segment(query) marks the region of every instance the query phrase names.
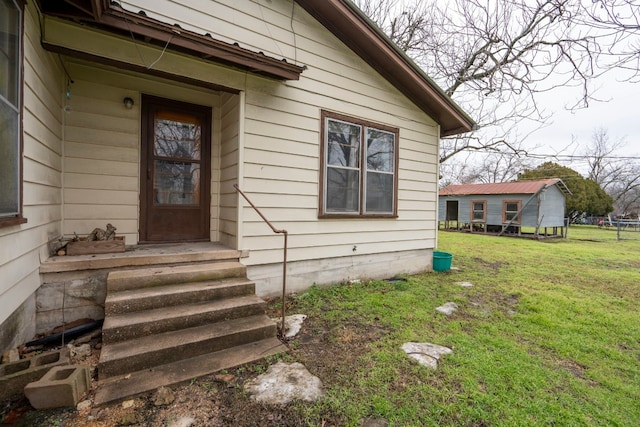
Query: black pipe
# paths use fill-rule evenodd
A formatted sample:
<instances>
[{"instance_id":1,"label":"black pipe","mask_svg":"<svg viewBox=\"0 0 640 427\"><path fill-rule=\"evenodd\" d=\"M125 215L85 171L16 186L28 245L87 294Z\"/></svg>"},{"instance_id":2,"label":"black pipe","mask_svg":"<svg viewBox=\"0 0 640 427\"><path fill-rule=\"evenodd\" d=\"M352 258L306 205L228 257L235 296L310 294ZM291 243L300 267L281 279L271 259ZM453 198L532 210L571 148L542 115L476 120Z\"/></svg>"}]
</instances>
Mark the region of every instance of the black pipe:
<instances>
[{"instance_id":1,"label":"black pipe","mask_svg":"<svg viewBox=\"0 0 640 427\"><path fill-rule=\"evenodd\" d=\"M31 341L26 343L25 346L29 347L33 346L66 344L69 341L94 330L102 326L104 319L98 320L83 324L36 340Z\"/></svg>"}]
</instances>

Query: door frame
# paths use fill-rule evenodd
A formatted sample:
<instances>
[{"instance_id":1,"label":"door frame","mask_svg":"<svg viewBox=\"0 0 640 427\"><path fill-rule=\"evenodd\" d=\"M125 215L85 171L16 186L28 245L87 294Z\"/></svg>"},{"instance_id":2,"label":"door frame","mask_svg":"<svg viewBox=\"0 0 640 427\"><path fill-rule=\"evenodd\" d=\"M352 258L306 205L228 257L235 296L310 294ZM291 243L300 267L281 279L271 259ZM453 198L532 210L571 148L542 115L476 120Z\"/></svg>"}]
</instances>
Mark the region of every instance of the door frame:
<instances>
[{"instance_id":1,"label":"door frame","mask_svg":"<svg viewBox=\"0 0 640 427\"><path fill-rule=\"evenodd\" d=\"M212 123L212 107L150 95L141 94L141 142L140 167L140 190L139 243L153 243L194 241L210 241L211 189L211 181ZM201 118L201 170L200 206L203 211L200 218L201 235L182 239L169 238L165 239L159 239L153 236L153 232L150 228L149 216L153 205L153 179L151 165L155 132L154 128L153 113L159 109L163 109L180 113L188 113Z\"/></svg>"}]
</instances>

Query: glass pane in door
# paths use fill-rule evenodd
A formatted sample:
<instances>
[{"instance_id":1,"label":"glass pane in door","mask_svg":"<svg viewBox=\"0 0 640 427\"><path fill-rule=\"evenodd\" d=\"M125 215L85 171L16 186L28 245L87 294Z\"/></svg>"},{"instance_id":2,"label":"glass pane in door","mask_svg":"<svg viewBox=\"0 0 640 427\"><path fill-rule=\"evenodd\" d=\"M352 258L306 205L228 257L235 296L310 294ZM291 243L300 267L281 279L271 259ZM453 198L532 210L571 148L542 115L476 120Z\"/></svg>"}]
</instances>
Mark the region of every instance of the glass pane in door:
<instances>
[{"instance_id":1,"label":"glass pane in door","mask_svg":"<svg viewBox=\"0 0 640 427\"><path fill-rule=\"evenodd\" d=\"M156 114L154 122L154 205L196 205L200 203L201 136L201 125L198 119L190 115L161 111Z\"/></svg>"}]
</instances>

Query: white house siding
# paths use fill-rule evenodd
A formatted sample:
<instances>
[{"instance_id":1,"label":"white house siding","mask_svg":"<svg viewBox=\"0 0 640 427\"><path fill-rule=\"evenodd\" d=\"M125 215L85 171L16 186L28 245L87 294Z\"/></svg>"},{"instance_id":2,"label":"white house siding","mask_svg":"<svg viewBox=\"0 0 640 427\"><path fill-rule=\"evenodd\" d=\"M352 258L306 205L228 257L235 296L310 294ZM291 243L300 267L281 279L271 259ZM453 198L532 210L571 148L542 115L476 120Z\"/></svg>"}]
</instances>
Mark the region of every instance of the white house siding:
<instances>
[{"instance_id":1,"label":"white house siding","mask_svg":"<svg viewBox=\"0 0 640 427\"><path fill-rule=\"evenodd\" d=\"M24 80L23 141L24 145L23 174L23 213L28 222L19 226L0 228L0 336L0 351L32 339L35 332L36 289L40 286L39 268L40 260L48 256L48 241L56 238L60 235L61 222L62 114L63 72L58 57L44 52L40 46L39 24L33 2L27 2L25 13L24 64Z\"/></svg>"},{"instance_id":2,"label":"white house siding","mask_svg":"<svg viewBox=\"0 0 640 427\"><path fill-rule=\"evenodd\" d=\"M282 237L275 235L244 202L237 209L239 198L231 188L236 181L277 227L287 229L290 235L291 289L301 289L314 283L331 283L349 278L380 277L387 274L415 272L429 268L436 235L437 161L438 125L301 8L290 1L146 1L122 2L123 7L132 11L144 10L148 16L226 41L307 67L299 81L276 81L232 68L215 65L157 48L135 43L127 39L87 29L47 17L47 42L121 61L147 66L159 58L154 67L158 70L210 82L241 91L240 95L221 94L214 108L214 123L220 123L220 164L219 232L211 234L227 244L249 252L245 261L261 295L277 293L281 274ZM322 108L400 129L398 219L318 219L320 132L320 113ZM70 73L85 85L74 85L72 97L113 97L107 104L112 109L119 109L123 96L132 96L136 102L135 110L110 113L127 121L128 114L139 114L139 93L151 84L151 94L198 102L167 84L161 92L157 87L158 82L145 76L133 85L122 83L134 77L113 70L89 67L85 72ZM137 192L137 177L120 176L112 169L99 176L77 171L75 183L94 182L84 190ZM85 233L106 222L106 218L71 218L71 214L81 215L90 205L76 200L65 205L65 233ZM135 241L137 208L128 202L116 207L114 224L130 243ZM129 140L132 130L127 127L124 143L101 141L99 145L112 155L118 153L126 164L139 162ZM65 203L68 192L78 190L65 176ZM90 141L77 141L87 147L93 148ZM88 67L74 62L69 68ZM115 181L121 187L108 189Z\"/></svg>"},{"instance_id":3,"label":"white house siding","mask_svg":"<svg viewBox=\"0 0 640 427\"><path fill-rule=\"evenodd\" d=\"M67 69L74 82L71 86L71 94L65 116L64 205L64 234L70 236L76 233L81 236L89 233L95 228L111 223L117 228L117 234L125 237L127 245L138 243L139 215L140 157L140 115L141 93L148 94L214 107L214 125L220 124L215 116L219 103L219 94L133 73L124 73L120 70L66 59ZM213 145L212 176L218 177L218 152ZM124 107L123 100L126 96L134 99L134 107L129 110ZM216 184L212 188L212 201L218 201ZM214 131L213 143L220 142ZM217 218L218 210L212 210L212 217ZM217 236L217 229L212 228L211 233ZM212 221L212 227L217 226L217 221Z\"/></svg>"},{"instance_id":4,"label":"white house siding","mask_svg":"<svg viewBox=\"0 0 640 427\"><path fill-rule=\"evenodd\" d=\"M220 242L231 248L237 248L238 220L237 193L233 185L239 183L238 167L239 163L239 119L242 106L240 102L241 96L223 93L221 107L221 127L220 162L219 185L220 189L219 218L219 238Z\"/></svg>"},{"instance_id":5,"label":"white house siding","mask_svg":"<svg viewBox=\"0 0 640 427\"><path fill-rule=\"evenodd\" d=\"M307 66L299 81L279 82L247 74L241 87L245 92L244 131L240 153L225 153L233 147L223 145L223 191L229 194L234 168L226 169L225 164L241 159L239 180L243 189L276 227L289 231L290 290L302 289L314 283L331 283L352 278L381 277L389 274L417 272L431 266L430 252L436 243L437 149L439 130L437 124L296 4L289 1L217 2L137 0L122 3L124 8L136 12L142 9L150 17L226 41L279 58ZM318 219L320 132L320 114L321 108L394 127L400 128L398 219ZM282 236L273 234L269 228L247 204L243 203L239 213L240 249L249 251L249 257L244 259L261 295L279 293L281 280ZM224 202L221 211L230 217L235 207ZM224 222L222 230L231 229L232 222Z\"/></svg>"}]
</instances>

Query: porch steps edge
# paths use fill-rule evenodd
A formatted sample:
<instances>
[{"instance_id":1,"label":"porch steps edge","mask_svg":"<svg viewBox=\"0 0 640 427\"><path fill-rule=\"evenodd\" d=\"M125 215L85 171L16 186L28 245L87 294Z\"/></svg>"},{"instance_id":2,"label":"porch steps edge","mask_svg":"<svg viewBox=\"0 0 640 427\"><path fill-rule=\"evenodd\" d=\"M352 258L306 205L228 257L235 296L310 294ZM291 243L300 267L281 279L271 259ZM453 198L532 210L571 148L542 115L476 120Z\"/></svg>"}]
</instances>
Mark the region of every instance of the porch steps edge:
<instances>
[{"instance_id":1,"label":"porch steps edge","mask_svg":"<svg viewBox=\"0 0 640 427\"><path fill-rule=\"evenodd\" d=\"M111 378L98 382L94 403L99 406L155 390L162 386L171 386L186 382L196 378L203 377L228 368L256 361L272 355L285 352L289 349L276 338L272 337L266 339L198 356Z\"/></svg>"},{"instance_id":2,"label":"porch steps edge","mask_svg":"<svg viewBox=\"0 0 640 427\"><path fill-rule=\"evenodd\" d=\"M217 322L264 314L266 302L253 294L208 301L200 301L189 304L172 305L141 311L109 316L105 318L102 331L103 337L103 344L113 344L123 341L136 339L137 337L186 329L207 324L211 328L217 328Z\"/></svg>"},{"instance_id":3,"label":"porch steps edge","mask_svg":"<svg viewBox=\"0 0 640 427\"><path fill-rule=\"evenodd\" d=\"M52 257L40 264L40 274L57 273L81 270L93 270L127 268L143 268L155 265L168 265L222 262L230 260L238 260L243 252L231 249L213 249L208 250L189 252L189 251L169 253L143 253L139 254L132 251L131 256L127 251L123 254L108 254L59 257Z\"/></svg>"},{"instance_id":4,"label":"porch steps edge","mask_svg":"<svg viewBox=\"0 0 640 427\"><path fill-rule=\"evenodd\" d=\"M147 310L163 306L164 307L211 300L219 298L234 297L251 294L255 294L255 283L246 278L232 278L211 281L184 283L136 289L130 289L107 294L105 301L105 317Z\"/></svg>"},{"instance_id":5,"label":"porch steps edge","mask_svg":"<svg viewBox=\"0 0 640 427\"><path fill-rule=\"evenodd\" d=\"M186 283L216 280L235 277L236 278L246 278L246 267L241 263L237 261L223 261L225 262L171 266L169 267L164 266L127 270L114 271L110 273L107 282L107 292L117 292L126 290L168 285L180 283Z\"/></svg>"},{"instance_id":6,"label":"porch steps edge","mask_svg":"<svg viewBox=\"0 0 640 427\"><path fill-rule=\"evenodd\" d=\"M100 357L99 366L99 378L102 379L143 369L147 366L156 366L161 359L169 363L191 356L195 356L218 351L240 345L252 341L257 341L267 338L276 336L276 323L265 314L219 322L214 325L208 324L180 330L165 332L103 346Z\"/></svg>"}]
</instances>

